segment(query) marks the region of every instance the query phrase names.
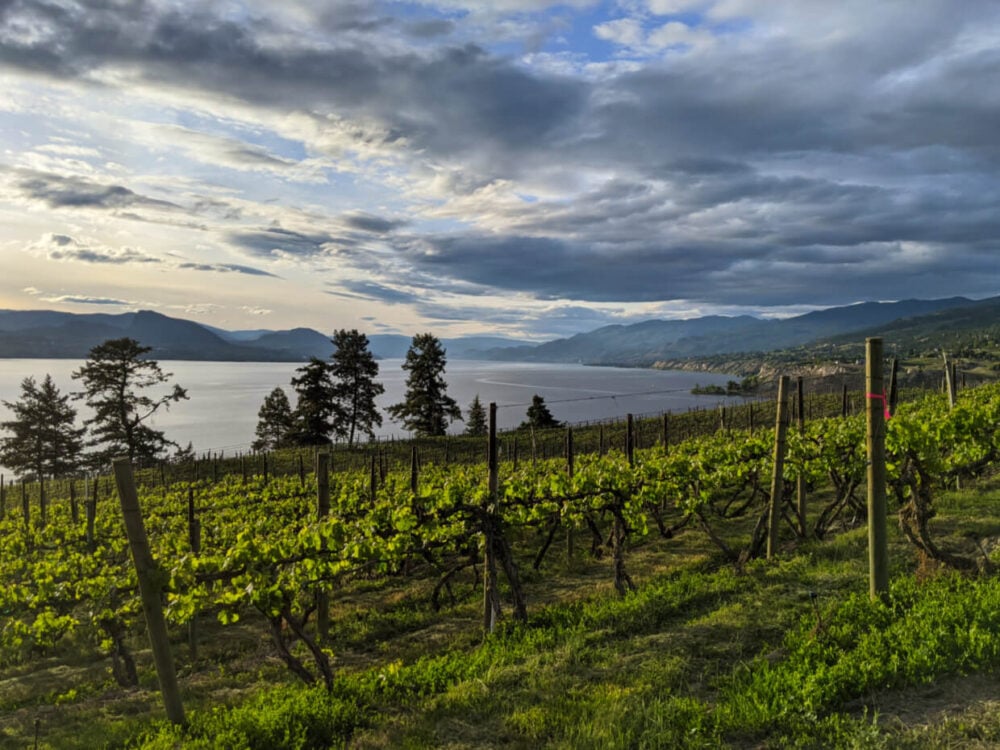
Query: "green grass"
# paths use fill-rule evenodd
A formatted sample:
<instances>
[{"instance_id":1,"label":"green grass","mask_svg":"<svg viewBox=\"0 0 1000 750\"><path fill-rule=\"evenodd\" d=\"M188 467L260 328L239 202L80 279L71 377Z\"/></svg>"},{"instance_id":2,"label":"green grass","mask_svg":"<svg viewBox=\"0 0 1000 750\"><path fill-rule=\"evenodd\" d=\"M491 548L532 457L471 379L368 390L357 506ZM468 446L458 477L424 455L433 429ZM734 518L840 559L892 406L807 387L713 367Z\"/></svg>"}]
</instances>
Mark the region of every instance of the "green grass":
<instances>
[{"instance_id":1,"label":"green grass","mask_svg":"<svg viewBox=\"0 0 1000 750\"><path fill-rule=\"evenodd\" d=\"M143 684L139 690L122 691L109 678L107 664L42 660L0 676L0 747L31 747L38 718L40 748L150 747L355 748L668 748L991 747L1000 742L995 670L1000 664L1000 579L953 577L920 560L890 522L893 586L888 602L869 602L865 528L848 529L822 542L788 543L778 560L751 563L738 570L718 562L702 534L690 531L671 541L652 540L630 552L628 564L640 590L621 599L610 588L609 562L581 557L567 566L564 549L552 549L541 574L528 577L529 624L507 624L483 643L479 633L480 592L469 578L457 586L458 601L435 614L428 603L432 580L371 580L345 591L338 602L331 645L338 673L333 695L295 684L271 655L262 624L247 616L236 628L205 621L200 659L190 662L180 633L175 648L190 726L185 733L164 723L148 654L135 638ZM1000 539L1000 489L986 481L977 488L941 494L934 530L942 544L969 550L977 543L993 554Z\"/></svg>"}]
</instances>

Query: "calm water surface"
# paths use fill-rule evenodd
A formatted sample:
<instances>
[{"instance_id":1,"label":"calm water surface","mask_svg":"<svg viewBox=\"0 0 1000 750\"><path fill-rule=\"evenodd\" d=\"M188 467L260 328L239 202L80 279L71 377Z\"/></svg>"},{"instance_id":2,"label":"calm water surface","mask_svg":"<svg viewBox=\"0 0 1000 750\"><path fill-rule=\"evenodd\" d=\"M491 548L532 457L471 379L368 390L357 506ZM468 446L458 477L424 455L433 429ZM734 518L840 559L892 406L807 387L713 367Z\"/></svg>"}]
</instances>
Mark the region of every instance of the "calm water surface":
<instances>
[{"instance_id":1,"label":"calm water surface","mask_svg":"<svg viewBox=\"0 0 1000 750\"><path fill-rule=\"evenodd\" d=\"M522 421L533 394L542 395L556 419L572 423L621 417L628 413L651 414L666 411L685 411L694 405L713 406L719 402L719 397L691 396L690 390L694 385L725 384L732 376L713 374L559 364L509 363L457 360L448 363L445 375L449 393L464 411L477 393L484 405L496 401L500 429L514 427ZM217 451L235 452L248 449L254 437L258 411L265 396L276 386L284 386L294 407L294 393L289 384L299 363L268 363L160 361L161 369L173 374L170 381L188 389L189 400L171 405L170 411L157 414L152 424L182 446L190 442L198 452ZM40 380L49 373L62 393L78 390L81 384L70 377L83 363L77 360L0 359L0 400L13 401L19 399L21 379L30 375ZM381 409L404 399L406 374L401 368L402 360L381 360L379 379L387 390L378 402ZM404 437L408 433L386 416L378 435ZM0 407L0 422L10 417L10 411ZM450 432L461 432L463 425L455 422ZM87 408L77 401L78 411L83 415ZM150 395L166 393L165 387Z\"/></svg>"}]
</instances>

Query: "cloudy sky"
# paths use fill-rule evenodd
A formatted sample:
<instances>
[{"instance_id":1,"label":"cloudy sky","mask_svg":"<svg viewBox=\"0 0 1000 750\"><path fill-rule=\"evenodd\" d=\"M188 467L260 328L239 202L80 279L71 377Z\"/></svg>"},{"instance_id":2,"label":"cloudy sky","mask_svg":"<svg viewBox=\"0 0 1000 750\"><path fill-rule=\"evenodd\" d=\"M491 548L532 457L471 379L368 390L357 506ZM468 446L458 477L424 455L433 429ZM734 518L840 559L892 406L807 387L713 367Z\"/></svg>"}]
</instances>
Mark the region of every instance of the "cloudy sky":
<instances>
[{"instance_id":1,"label":"cloudy sky","mask_svg":"<svg viewBox=\"0 0 1000 750\"><path fill-rule=\"evenodd\" d=\"M775 316L864 300L1000 294L1000 4L975 0L564 0L421 0L397 3L342 0L0 0L0 308L119 312L143 308L230 328L355 327L368 332L496 333L544 340L616 322L722 313Z\"/></svg>"}]
</instances>

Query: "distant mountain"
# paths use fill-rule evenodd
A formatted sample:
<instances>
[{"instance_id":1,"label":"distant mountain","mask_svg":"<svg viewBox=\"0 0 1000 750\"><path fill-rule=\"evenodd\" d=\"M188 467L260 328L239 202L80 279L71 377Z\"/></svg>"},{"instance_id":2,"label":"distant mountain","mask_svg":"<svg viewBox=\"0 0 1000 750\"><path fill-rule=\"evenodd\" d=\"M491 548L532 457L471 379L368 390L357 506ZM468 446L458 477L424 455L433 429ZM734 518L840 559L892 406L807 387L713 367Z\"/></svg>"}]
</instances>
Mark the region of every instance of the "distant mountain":
<instances>
[{"instance_id":1,"label":"distant mountain","mask_svg":"<svg viewBox=\"0 0 1000 750\"><path fill-rule=\"evenodd\" d=\"M651 320L631 325L615 325L534 346L491 351L486 356L492 359L508 361L580 362L591 364L649 365L657 361L728 353L777 350L802 345L816 340L885 324L904 318L974 305L972 300L958 297L938 300L908 300L890 303L870 302L818 311L782 320L763 320L747 316L733 317L712 316L678 321Z\"/></svg>"},{"instance_id":2,"label":"distant mountain","mask_svg":"<svg viewBox=\"0 0 1000 750\"><path fill-rule=\"evenodd\" d=\"M22 311L0 310L0 358L60 358L85 359L92 348L109 339L128 336L152 348L151 357L158 359L217 361L305 361L312 357L327 358L334 352L330 337L309 328L275 331L263 329L250 331L229 331L148 311L118 314L76 314L51 311ZM482 350L523 344L524 342L494 337L469 337L443 340L448 356L457 359L479 356ZM410 337L398 335L378 335L370 337L372 353L379 358L404 358L411 341Z\"/></svg>"}]
</instances>

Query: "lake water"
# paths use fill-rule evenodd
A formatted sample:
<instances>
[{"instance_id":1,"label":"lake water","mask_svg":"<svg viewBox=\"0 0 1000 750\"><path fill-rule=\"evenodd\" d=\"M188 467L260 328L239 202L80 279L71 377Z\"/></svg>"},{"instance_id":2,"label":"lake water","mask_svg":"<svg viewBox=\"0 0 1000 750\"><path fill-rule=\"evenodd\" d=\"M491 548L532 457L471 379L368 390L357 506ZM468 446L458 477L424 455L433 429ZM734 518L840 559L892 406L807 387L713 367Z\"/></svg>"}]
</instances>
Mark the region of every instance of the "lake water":
<instances>
[{"instance_id":1,"label":"lake water","mask_svg":"<svg viewBox=\"0 0 1000 750\"><path fill-rule=\"evenodd\" d=\"M685 411L695 405L715 406L720 398L690 395L690 389L696 385L725 384L732 376L714 374L562 364L516 363L456 360L447 364L448 394L455 399L464 413L477 393L484 405L498 403L498 424L501 429L516 427L523 420L534 393L542 396L556 419L571 423L609 419L626 415ZM161 369L173 374L171 381L187 389L189 400L171 405L170 411L158 413L151 423L180 445L191 442L197 452L235 452L248 450L254 437L258 411L265 396L276 386L284 386L294 407L295 398L289 382L300 363L267 363L160 361ZM23 377L34 376L39 381L49 373L62 393L78 390L81 384L70 377L82 364L82 360L0 359L0 400L17 401ZM380 409L404 399L406 374L401 368L403 360L380 360L379 380L387 392L378 401ZM379 436L407 437L401 425L385 417ZM0 406L0 422L9 418L10 412ZM454 423L450 432L462 432L463 423ZM82 415L86 407L80 402L75 403ZM167 393L165 387L149 395Z\"/></svg>"}]
</instances>

